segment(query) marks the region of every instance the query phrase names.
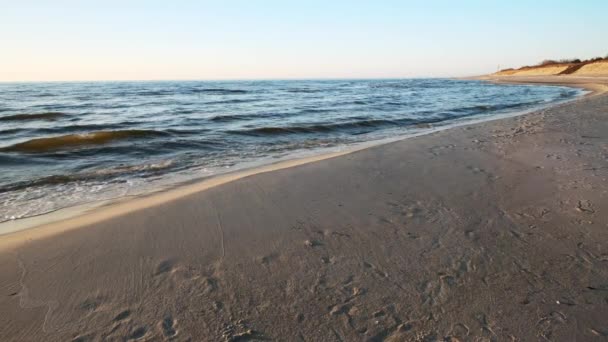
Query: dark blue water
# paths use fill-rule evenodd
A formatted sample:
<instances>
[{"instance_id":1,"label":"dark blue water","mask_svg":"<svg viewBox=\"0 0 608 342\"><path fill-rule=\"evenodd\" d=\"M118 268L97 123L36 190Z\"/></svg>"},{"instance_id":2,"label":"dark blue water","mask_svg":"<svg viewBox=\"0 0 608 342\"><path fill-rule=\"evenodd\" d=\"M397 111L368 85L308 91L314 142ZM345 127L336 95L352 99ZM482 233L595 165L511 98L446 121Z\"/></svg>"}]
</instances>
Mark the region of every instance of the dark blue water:
<instances>
[{"instance_id":1,"label":"dark blue water","mask_svg":"<svg viewBox=\"0 0 608 342\"><path fill-rule=\"evenodd\" d=\"M467 119L491 118L506 113L519 112L577 96L581 91L561 87L497 85L480 82L438 79L411 79L403 80L272 81L182 82L0 83L0 221L35 215L82 203L147 192L176 183L212 175L255 164L266 163L307 153L317 153L361 143L406 135L447 125Z\"/></svg>"}]
</instances>

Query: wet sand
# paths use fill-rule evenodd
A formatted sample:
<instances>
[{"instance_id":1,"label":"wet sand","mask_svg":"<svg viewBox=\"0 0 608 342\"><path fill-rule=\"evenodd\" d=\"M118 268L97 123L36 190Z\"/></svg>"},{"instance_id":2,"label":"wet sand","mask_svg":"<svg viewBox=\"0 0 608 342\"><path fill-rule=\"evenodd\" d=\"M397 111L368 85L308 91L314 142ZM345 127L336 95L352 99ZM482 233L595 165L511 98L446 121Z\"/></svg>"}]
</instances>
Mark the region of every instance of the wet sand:
<instances>
[{"instance_id":1,"label":"wet sand","mask_svg":"<svg viewBox=\"0 0 608 342\"><path fill-rule=\"evenodd\" d=\"M130 340L223 341L285 340L294 341L462 341L545 340L560 341L605 340L608 336L608 115L608 94L600 94L526 115L460 127L274 171L247 175L173 196L148 198L145 204L109 208L103 212L0 237L0 341ZM561 78L535 81L584 84L605 83L604 79Z\"/></svg>"}]
</instances>

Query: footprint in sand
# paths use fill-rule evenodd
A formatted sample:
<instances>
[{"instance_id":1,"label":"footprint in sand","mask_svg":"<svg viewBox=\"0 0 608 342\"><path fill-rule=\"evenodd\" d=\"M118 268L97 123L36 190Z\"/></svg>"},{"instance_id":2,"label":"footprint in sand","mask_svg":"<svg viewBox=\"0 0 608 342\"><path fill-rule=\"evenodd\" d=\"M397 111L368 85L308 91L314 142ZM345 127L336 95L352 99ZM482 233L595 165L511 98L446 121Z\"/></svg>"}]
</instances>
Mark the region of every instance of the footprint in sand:
<instances>
[{"instance_id":1,"label":"footprint in sand","mask_svg":"<svg viewBox=\"0 0 608 342\"><path fill-rule=\"evenodd\" d=\"M364 268L367 268L372 270L378 275L384 278L388 278L388 274L380 269L378 268L374 265L365 261L363 263Z\"/></svg>"},{"instance_id":2,"label":"footprint in sand","mask_svg":"<svg viewBox=\"0 0 608 342\"><path fill-rule=\"evenodd\" d=\"M376 318L381 317L386 315L386 312L383 310L377 310L379 311L375 311L372 315L372 317Z\"/></svg>"},{"instance_id":3,"label":"footprint in sand","mask_svg":"<svg viewBox=\"0 0 608 342\"><path fill-rule=\"evenodd\" d=\"M102 301L101 298L88 298L80 304L80 309L84 310L85 311L93 311L97 309L101 304Z\"/></svg>"},{"instance_id":4,"label":"footprint in sand","mask_svg":"<svg viewBox=\"0 0 608 342\"><path fill-rule=\"evenodd\" d=\"M212 307L215 312L218 312L223 309L224 305L223 302L219 301L215 301L212 303Z\"/></svg>"},{"instance_id":5,"label":"footprint in sand","mask_svg":"<svg viewBox=\"0 0 608 342\"><path fill-rule=\"evenodd\" d=\"M591 202L587 200L579 200L576 208L578 211L590 214L596 213Z\"/></svg>"},{"instance_id":6,"label":"footprint in sand","mask_svg":"<svg viewBox=\"0 0 608 342\"><path fill-rule=\"evenodd\" d=\"M168 338L171 338L177 335L177 331L175 328L176 321L170 316L166 316L160 323L159 321L159 326L164 336Z\"/></svg>"},{"instance_id":7,"label":"footprint in sand","mask_svg":"<svg viewBox=\"0 0 608 342\"><path fill-rule=\"evenodd\" d=\"M459 340L463 340L467 338L469 336L470 330L467 325L460 323L456 323L452 328L450 333L452 337L456 338Z\"/></svg>"},{"instance_id":8,"label":"footprint in sand","mask_svg":"<svg viewBox=\"0 0 608 342\"><path fill-rule=\"evenodd\" d=\"M147 328L145 327L139 327L132 332L129 337L128 340L137 340L142 338L146 335L147 331Z\"/></svg>"},{"instance_id":9,"label":"footprint in sand","mask_svg":"<svg viewBox=\"0 0 608 342\"><path fill-rule=\"evenodd\" d=\"M157 266L156 271L156 275L162 274L163 273L170 272L173 268L175 264L176 263L172 260L168 259L160 262Z\"/></svg>"},{"instance_id":10,"label":"footprint in sand","mask_svg":"<svg viewBox=\"0 0 608 342\"><path fill-rule=\"evenodd\" d=\"M280 255L281 254L275 253L270 253L270 254L257 258L258 262L264 265L268 265L275 261L275 260L279 259Z\"/></svg>"},{"instance_id":11,"label":"footprint in sand","mask_svg":"<svg viewBox=\"0 0 608 342\"><path fill-rule=\"evenodd\" d=\"M116 316L113 320L114 322L118 322L126 319L130 316L131 312L130 310L124 310Z\"/></svg>"},{"instance_id":12,"label":"footprint in sand","mask_svg":"<svg viewBox=\"0 0 608 342\"><path fill-rule=\"evenodd\" d=\"M439 156L448 152L451 150L455 149L456 146L452 144L448 145L438 146L434 146L429 149L429 153L433 155L434 156Z\"/></svg>"},{"instance_id":13,"label":"footprint in sand","mask_svg":"<svg viewBox=\"0 0 608 342\"><path fill-rule=\"evenodd\" d=\"M238 321L227 325L223 330L222 334L225 341L230 342L241 342L246 341L265 340L269 339L262 333L252 329L248 327L245 321L240 320Z\"/></svg>"},{"instance_id":14,"label":"footprint in sand","mask_svg":"<svg viewBox=\"0 0 608 342\"><path fill-rule=\"evenodd\" d=\"M537 328L539 331L540 336L548 340L551 340L554 332L559 326L565 324L567 319L566 315L561 312L557 311L553 311L548 315L540 319L537 323Z\"/></svg>"}]
</instances>

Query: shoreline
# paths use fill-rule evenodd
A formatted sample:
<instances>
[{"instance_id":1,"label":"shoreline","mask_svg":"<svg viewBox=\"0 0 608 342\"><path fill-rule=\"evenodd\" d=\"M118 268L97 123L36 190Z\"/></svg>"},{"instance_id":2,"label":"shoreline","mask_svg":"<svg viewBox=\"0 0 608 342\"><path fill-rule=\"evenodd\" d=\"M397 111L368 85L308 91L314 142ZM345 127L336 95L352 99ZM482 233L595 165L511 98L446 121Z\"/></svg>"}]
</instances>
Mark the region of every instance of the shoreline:
<instances>
[{"instance_id":1,"label":"shoreline","mask_svg":"<svg viewBox=\"0 0 608 342\"><path fill-rule=\"evenodd\" d=\"M588 90L588 94L564 101L560 101L524 111L496 115L488 118L465 118L444 126L435 127L421 132L414 132L394 137L348 145L329 148L329 152L324 151L303 157L296 155L288 156L284 159L277 162L256 165L198 179L192 180L151 191L146 193L90 202L54 210L50 212L19 219L0 222L0 239L7 237L11 241L12 236L28 230L35 230L38 237L45 237L62 232L142 209L157 205L239 179L261 173L265 173L341 156L367 149L397 142L463 126L472 125L529 114L580 100L586 97L598 95L608 91L608 77L605 84L587 83L571 83L560 81L560 83L547 82L545 77L526 77L535 79L531 82L520 80L510 80L514 77L472 77L466 79L511 84L531 84L563 86ZM0 241L0 249L7 247L6 241Z\"/></svg>"},{"instance_id":2,"label":"shoreline","mask_svg":"<svg viewBox=\"0 0 608 342\"><path fill-rule=\"evenodd\" d=\"M483 76L479 76L463 78L464 79L486 81L501 84L524 84L533 85L537 84L546 85L565 86L584 89L591 91L590 95L599 95L608 92L608 77L576 76L499 76L485 75Z\"/></svg>"},{"instance_id":3,"label":"shoreline","mask_svg":"<svg viewBox=\"0 0 608 342\"><path fill-rule=\"evenodd\" d=\"M304 341L519 340L600 340L606 337L608 266L608 202L606 149L608 138L608 93L596 94L524 115L450 128L430 134L367 148L339 156L245 176L117 216L111 216L75 229L61 231L61 223L30 229L0 237L0 340L86 341L91 340L300 340Z\"/></svg>"}]
</instances>

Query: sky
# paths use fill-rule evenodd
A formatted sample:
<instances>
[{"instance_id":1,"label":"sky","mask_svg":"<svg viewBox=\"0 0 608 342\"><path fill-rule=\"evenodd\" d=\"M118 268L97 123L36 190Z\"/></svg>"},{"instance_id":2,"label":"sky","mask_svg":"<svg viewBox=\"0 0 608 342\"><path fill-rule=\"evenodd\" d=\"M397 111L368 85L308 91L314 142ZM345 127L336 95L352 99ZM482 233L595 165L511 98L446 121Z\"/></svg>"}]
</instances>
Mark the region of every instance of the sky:
<instances>
[{"instance_id":1,"label":"sky","mask_svg":"<svg viewBox=\"0 0 608 342\"><path fill-rule=\"evenodd\" d=\"M152 80L374 78L447 77L487 74L503 68L534 64L544 59L585 58L608 55L608 0L549 1L494 0L426 1L291 0L141 1L0 0L0 81Z\"/></svg>"}]
</instances>

